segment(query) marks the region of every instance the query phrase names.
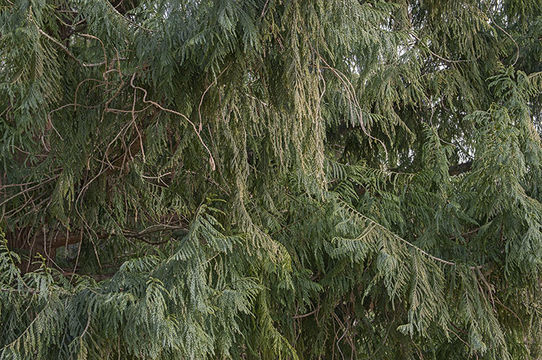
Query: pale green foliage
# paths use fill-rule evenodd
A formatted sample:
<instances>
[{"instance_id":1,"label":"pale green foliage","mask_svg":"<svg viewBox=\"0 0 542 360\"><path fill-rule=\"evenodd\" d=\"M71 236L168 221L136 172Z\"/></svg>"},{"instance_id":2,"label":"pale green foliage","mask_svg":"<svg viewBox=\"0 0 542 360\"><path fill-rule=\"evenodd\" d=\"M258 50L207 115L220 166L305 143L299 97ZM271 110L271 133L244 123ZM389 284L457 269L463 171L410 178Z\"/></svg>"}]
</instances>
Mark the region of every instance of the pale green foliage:
<instances>
[{"instance_id":1,"label":"pale green foliage","mask_svg":"<svg viewBox=\"0 0 542 360\"><path fill-rule=\"evenodd\" d=\"M542 4L540 0L363 1L359 0L0 0L0 226L4 232L0 246L0 359L18 359L536 359L542 356L541 290L542 250L542 95ZM50 251L75 237L79 244L75 258Z\"/></svg>"}]
</instances>

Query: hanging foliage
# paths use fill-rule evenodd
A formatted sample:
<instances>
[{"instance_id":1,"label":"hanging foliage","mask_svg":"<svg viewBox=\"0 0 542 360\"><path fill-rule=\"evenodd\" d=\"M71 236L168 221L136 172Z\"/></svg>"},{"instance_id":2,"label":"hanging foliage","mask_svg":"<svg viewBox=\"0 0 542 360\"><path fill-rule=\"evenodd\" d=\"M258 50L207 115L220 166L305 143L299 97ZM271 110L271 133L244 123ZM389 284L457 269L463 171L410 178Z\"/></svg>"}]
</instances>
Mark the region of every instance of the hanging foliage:
<instances>
[{"instance_id":1,"label":"hanging foliage","mask_svg":"<svg viewBox=\"0 0 542 360\"><path fill-rule=\"evenodd\" d=\"M542 44L542 2L538 0L359 1L355 0L0 0L0 359L537 359L542 357Z\"/></svg>"}]
</instances>

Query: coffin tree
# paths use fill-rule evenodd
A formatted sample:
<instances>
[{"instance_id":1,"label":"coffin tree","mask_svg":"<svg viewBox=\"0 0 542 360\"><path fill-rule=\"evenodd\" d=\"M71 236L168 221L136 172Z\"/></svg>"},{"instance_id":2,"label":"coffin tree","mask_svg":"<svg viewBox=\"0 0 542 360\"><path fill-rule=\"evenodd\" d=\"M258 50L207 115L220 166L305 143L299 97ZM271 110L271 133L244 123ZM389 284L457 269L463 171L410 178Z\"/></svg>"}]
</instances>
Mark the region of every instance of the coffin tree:
<instances>
[{"instance_id":1,"label":"coffin tree","mask_svg":"<svg viewBox=\"0 0 542 360\"><path fill-rule=\"evenodd\" d=\"M540 0L399 0L1 0L0 11L0 359L537 359L541 356L542 185L541 107L542 103L542 4Z\"/></svg>"}]
</instances>

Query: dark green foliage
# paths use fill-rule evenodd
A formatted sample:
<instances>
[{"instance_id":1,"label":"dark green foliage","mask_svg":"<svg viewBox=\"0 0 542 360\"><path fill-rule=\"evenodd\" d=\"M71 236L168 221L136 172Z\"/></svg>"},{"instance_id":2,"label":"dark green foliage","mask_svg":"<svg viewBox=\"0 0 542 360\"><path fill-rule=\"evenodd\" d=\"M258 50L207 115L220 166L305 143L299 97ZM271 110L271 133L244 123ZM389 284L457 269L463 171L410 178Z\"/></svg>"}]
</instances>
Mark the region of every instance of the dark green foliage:
<instances>
[{"instance_id":1,"label":"dark green foliage","mask_svg":"<svg viewBox=\"0 0 542 360\"><path fill-rule=\"evenodd\" d=\"M542 357L542 144L542 1L536 0L361 1L357 0L0 0L0 359L538 359Z\"/></svg>"}]
</instances>

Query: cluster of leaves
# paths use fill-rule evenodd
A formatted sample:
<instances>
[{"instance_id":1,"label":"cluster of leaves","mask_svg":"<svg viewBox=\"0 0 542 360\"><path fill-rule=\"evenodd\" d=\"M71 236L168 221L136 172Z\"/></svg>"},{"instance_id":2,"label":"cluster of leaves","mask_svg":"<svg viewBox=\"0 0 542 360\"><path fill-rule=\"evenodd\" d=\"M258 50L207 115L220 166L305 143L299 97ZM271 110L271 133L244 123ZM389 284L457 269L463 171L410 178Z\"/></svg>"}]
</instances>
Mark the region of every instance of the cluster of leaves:
<instances>
[{"instance_id":1,"label":"cluster of leaves","mask_svg":"<svg viewBox=\"0 0 542 360\"><path fill-rule=\"evenodd\" d=\"M353 0L0 0L0 239L0 359L337 359L356 358L536 359L542 356L542 120L542 3L538 0L417 0L413 1Z\"/></svg>"}]
</instances>

